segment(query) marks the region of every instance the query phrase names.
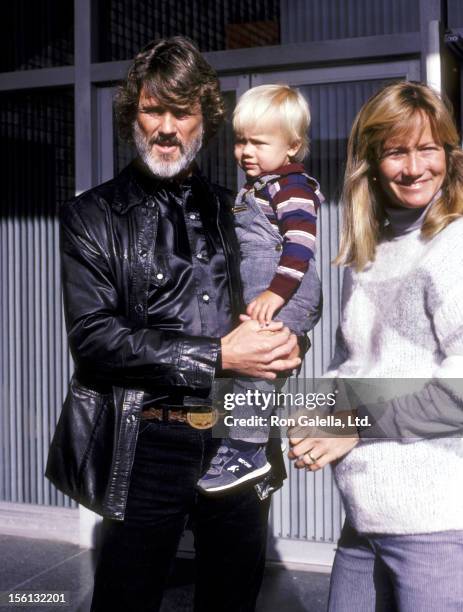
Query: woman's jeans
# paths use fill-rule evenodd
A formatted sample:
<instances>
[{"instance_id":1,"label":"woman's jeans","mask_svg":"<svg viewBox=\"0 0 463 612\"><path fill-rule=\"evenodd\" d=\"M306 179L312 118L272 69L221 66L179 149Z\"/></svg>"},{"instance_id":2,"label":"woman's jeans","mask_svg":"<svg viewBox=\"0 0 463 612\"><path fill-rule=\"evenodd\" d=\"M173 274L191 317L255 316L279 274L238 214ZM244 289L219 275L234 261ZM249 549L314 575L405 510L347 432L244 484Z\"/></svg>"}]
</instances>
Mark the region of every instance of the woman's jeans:
<instances>
[{"instance_id":1,"label":"woman's jeans","mask_svg":"<svg viewBox=\"0 0 463 612\"><path fill-rule=\"evenodd\" d=\"M185 423L145 421L141 425L131 478L125 518L123 522L104 520L101 548L95 576L95 585L92 610L100 612L153 612L159 609L163 592L187 518L191 520L196 549L195 612L250 612L254 609L264 570L269 500L259 501L253 486L246 487L224 497L210 498L197 493L195 486L215 453L220 440L212 438L210 430L195 430Z\"/></svg>"},{"instance_id":2,"label":"woman's jeans","mask_svg":"<svg viewBox=\"0 0 463 612\"><path fill-rule=\"evenodd\" d=\"M328 612L463 612L463 531L453 531L413 535L376 535L360 536L346 522L339 542L332 571Z\"/></svg>"}]
</instances>

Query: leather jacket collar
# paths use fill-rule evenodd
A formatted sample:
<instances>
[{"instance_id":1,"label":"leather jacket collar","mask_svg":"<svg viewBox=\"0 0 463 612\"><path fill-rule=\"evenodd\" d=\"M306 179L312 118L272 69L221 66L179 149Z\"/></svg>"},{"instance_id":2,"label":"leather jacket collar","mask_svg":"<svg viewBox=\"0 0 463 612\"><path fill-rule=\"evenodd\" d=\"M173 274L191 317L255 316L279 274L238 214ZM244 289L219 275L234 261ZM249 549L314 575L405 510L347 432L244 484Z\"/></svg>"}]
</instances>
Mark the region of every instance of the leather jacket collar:
<instances>
[{"instance_id":1,"label":"leather jacket collar","mask_svg":"<svg viewBox=\"0 0 463 612\"><path fill-rule=\"evenodd\" d=\"M194 181L201 183L202 187L210 191L208 182L202 174L195 163L193 167L193 174L181 181L173 179L162 179L150 174L145 168L141 160L137 158L126 167L120 174L116 186L114 199L111 204L113 209L119 214L125 214L134 206L142 204L149 200L151 195L164 188L170 192L178 192L179 197L184 190L189 188Z\"/></svg>"}]
</instances>

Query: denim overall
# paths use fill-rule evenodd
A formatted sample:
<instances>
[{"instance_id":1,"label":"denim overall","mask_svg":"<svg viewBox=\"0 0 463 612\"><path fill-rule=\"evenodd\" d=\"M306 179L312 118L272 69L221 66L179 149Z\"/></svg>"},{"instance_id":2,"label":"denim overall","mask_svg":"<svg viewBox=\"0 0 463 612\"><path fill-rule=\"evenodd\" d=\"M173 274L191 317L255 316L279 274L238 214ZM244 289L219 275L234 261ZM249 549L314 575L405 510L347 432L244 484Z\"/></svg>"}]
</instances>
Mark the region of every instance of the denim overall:
<instances>
[{"instance_id":1,"label":"denim overall","mask_svg":"<svg viewBox=\"0 0 463 612\"><path fill-rule=\"evenodd\" d=\"M238 194L234 207L236 232L240 246L241 260L240 269L245 303L248 304L261 293L268 288L275 274L283 250L283 238L267 218L255 199L253 190L243 188ZM276 315L274 320L281 321L297 335L302 335L312 329L320 318L322 303L321 285L316 270L315 261L312 259L298 289ZM231 438L258 443L264 443L268 440L272 402L267 411L262 411L261 406L253 405L235 406L232 415L235 419L249 418L253 415L264 418L259 419L259 425L242 427L237 425L231 428L229 434ZM260 393L270 394L282 387L285 382L280 379L276 385L268 381L245 377L234 379L234 394L257 389ZM267 175L254 184L259 188L274 180L280 179L280 175ZM318 183L309 177L311 182L318 188Z\"/></svg>"}]
</instances>

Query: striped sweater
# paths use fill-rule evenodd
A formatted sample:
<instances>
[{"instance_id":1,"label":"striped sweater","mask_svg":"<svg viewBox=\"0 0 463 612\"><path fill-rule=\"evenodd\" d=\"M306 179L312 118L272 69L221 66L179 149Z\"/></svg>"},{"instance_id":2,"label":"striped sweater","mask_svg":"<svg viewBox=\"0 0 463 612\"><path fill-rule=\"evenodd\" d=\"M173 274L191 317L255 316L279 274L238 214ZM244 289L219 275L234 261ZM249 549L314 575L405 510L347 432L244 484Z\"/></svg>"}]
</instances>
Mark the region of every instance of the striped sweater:
<instances>
[{"instance_id":1,"label":"striped sweater","mask_svg":"<svg viewBox=\"0 0 463 612\"><path fill-rule=\"evenodd\" d=\"M277 169L271 174L259 176L252 182L246 184L238 196L244 200L249 190L253 190L256 201L267 218L283 238L283 245L282 252L275 275L267 289L282 297L286 303L297 289L315 253L316 225L317 212L320 203L323 199L317 181L306 174L302 164L293 163Z\"/></svg>"}]
</instances>

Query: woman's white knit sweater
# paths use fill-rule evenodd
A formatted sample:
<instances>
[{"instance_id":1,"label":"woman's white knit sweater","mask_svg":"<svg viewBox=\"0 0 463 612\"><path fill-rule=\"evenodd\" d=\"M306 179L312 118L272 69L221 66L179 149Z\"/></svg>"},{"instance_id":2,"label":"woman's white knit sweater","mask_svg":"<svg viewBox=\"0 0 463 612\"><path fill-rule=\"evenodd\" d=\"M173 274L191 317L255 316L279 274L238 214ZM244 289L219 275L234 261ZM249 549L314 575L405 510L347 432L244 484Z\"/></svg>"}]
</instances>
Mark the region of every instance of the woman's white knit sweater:
<instances>
[{"instance_id":1,"label":"woman's white knit sweater","mask_svg":"<svg viewBox=\"0 0 463 612\"><path fill-rule=\"evenodd\" d=\"M359 273L348 267L344 275L341 331L345 346L345 360L330 374L342 378L410 378L430 379L461 378L463 374L463 219L457 219L430 241L422 240L419 229L400 236L383 240L377 248L375 260ZM435 439L391 440L363 440L335 466L335 476L343 498L349 520L358 531L368 533L413 534L463 529L463 441L460 436Z\"/></svg>"}]
</instances>

